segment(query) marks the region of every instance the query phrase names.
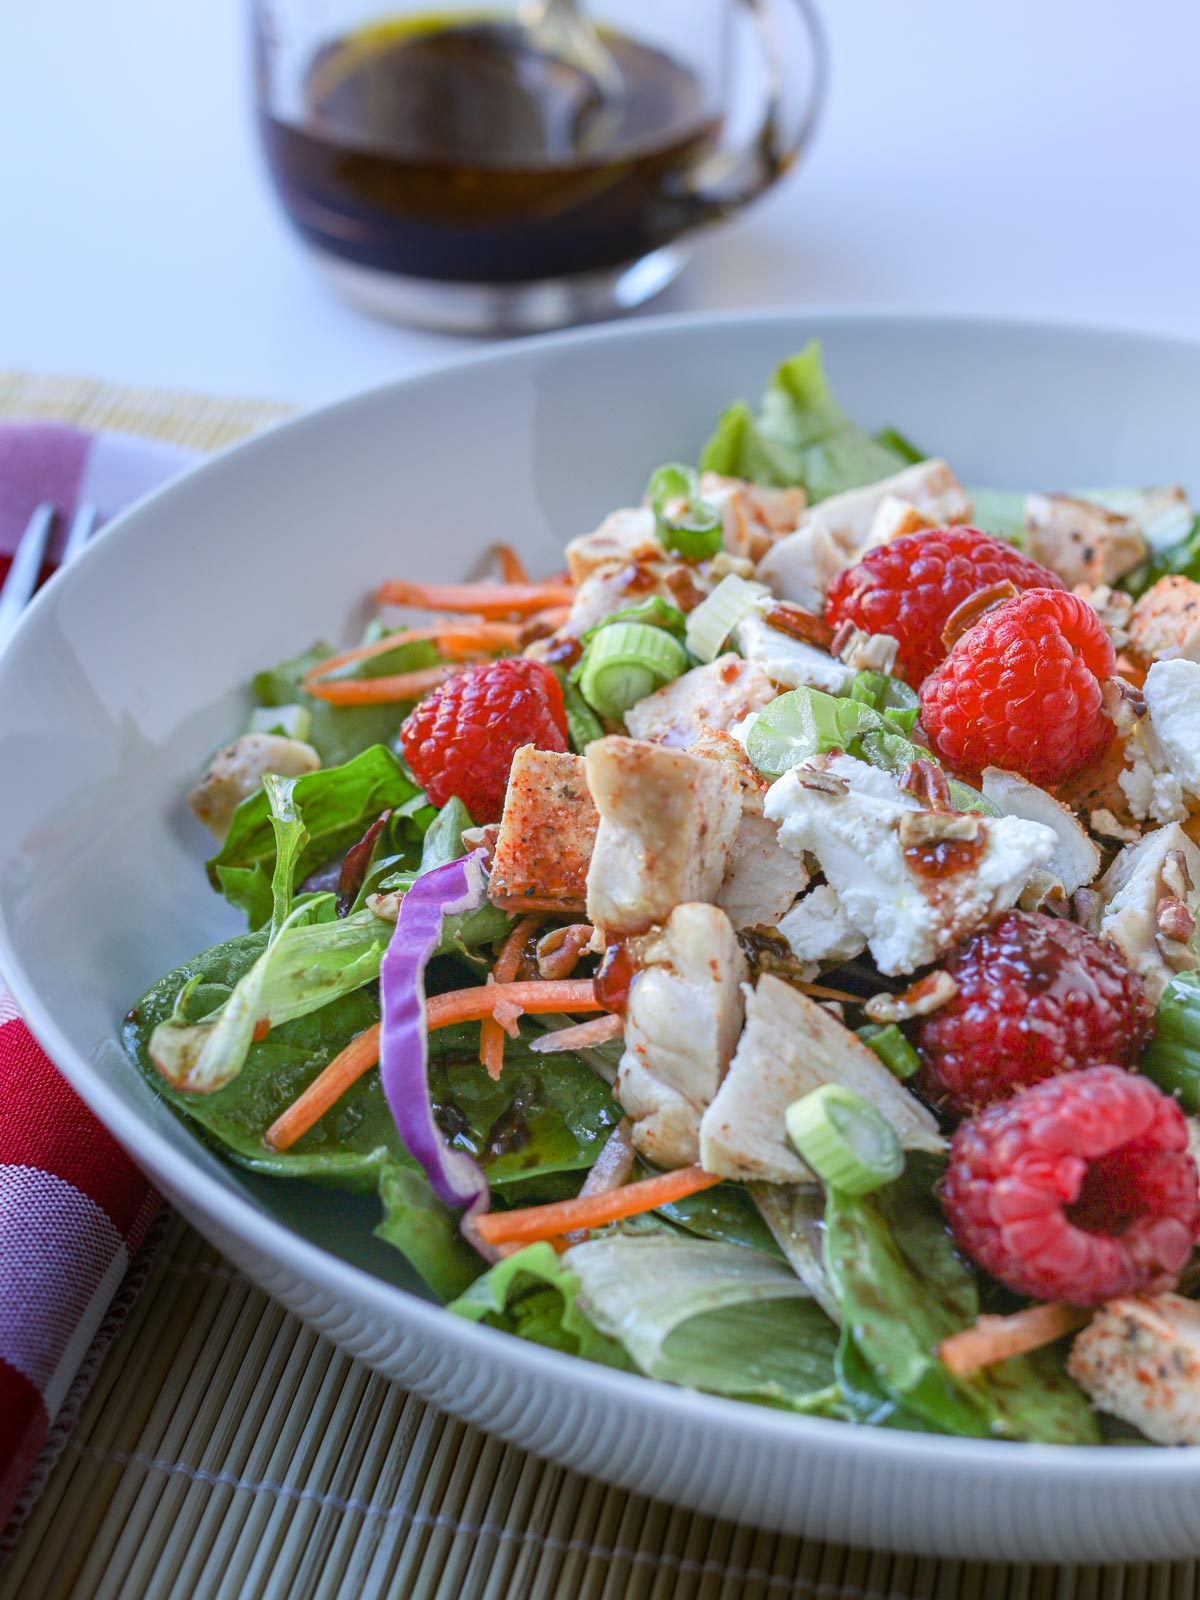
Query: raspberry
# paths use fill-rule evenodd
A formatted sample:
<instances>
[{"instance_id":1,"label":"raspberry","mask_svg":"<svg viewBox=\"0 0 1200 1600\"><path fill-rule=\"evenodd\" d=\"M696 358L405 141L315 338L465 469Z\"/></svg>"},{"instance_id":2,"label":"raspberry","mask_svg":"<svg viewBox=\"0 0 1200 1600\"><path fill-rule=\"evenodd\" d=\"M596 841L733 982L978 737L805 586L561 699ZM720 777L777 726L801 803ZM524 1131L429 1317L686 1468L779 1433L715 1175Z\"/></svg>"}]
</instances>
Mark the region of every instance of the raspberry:
<instances>
[{"instance_id":1,"label":"raspberry","mask_svg":"<svg viewBox=\"0 0 1200 1600\"><path fill-rule=\"evenodd\" d=\"M952 613L973 594L1007 580L1019 589L1064 587L1055 575L1014 548L971 527L955 526L906 536L869 551L858 564L838 572L829 588L825 616L832 625L848 620L870 633L891 635L899 643L896 672L915 688L948 654L941 636Z\"/></svg>"},{"instance_id":2,"label":"raspberry","mask_svg":"<svg viewBox=\"0 0 1200 1600\"><path fill-rule=\"evenodd\" d=\"M922 1089L940 1108L964 1116L1023 1087L1058 1074L1105 1063L1134 1066L1152 1031L1153 1012L1141 981L1113 946L1072 923L1038 913L1011 911L963 944L944 966L958 984L954 998L921 1020L915 1041L923 1062Z\"/></svg>"},{"instance_id":3,"label":"raspberry","mask_svg":"<svg viewBox=\"0 0 1200 1600\"><path fill-rule=\"evenodd\" d=\"M441 806L457 794L477 824L496 821L501 813L513 756L518 748L529 743L548 751L565 752L569 747L562 687L552 671L537 661L518 657L495 660L462 670L419 702L402 724L401 738L408 765L434 805Z\"/></svg>"},{"instance_id":4,"label":"raspberry","mask_svg":"<svg viewBox=\"0 0 1200 1600\"><path fill-rule=\"evenodd\" d=\"M935 753L962 776L976 775L989 765L999 766L1049 788L1100 757L1116 733L1102 709L1102 681L1116 672L1113 647L1095 610L1084 600L1062 590L1032 589L983 616L955 645L942 665L921 687L921 722Z\"/></svg>"},{"instance_id":5,"label":"raspberry","mask_svg":"<svg viewBox=\"0 0 1200 1600\"><path fill-rule=\"evenodd\" d=\"M1179 1106L1144 1077L1108 1065L1050 1079L990 1107L956 1131L941 1194L943 1207L957 1242L980 1267L1017 1294L1080 1305L1099 1304L1116 1296L1170 1290L1200 1231L1200 1196L1195 1163L1187 1151L1186 1123Z\"/></svg>"}]
</instances>

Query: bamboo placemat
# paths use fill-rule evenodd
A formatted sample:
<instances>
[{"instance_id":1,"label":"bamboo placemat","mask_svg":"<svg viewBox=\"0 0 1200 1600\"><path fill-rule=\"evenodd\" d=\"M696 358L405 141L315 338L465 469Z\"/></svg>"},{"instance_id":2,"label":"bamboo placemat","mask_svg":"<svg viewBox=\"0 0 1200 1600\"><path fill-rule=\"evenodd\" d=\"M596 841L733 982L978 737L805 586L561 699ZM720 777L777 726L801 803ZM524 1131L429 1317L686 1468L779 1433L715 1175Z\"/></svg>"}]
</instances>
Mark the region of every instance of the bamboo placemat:
<instances>
[{"instance_id":1,"label":"bamboo placemat","mask_svg":"<svg viewBox=\"0 0 1200 1600\"><path fill-rule=\"evenodd\" d=\"M438 1600L760 1600L832 1600L1200 1600L1200 1562L1069 1568L985 1565L855 1551L704 1517L613 1489L537 1459L443 1415L346 1356L269 1300L179 1220L141 1263L145 1281L92 1356L98 1371L69 1438L0 1573L0 1600L372 1600L385 1596ZM286 407L119 387L97 381L0 372L0 415L33 415L135 432L212 450L287 414Z\"/></svg>"}]
</instances>

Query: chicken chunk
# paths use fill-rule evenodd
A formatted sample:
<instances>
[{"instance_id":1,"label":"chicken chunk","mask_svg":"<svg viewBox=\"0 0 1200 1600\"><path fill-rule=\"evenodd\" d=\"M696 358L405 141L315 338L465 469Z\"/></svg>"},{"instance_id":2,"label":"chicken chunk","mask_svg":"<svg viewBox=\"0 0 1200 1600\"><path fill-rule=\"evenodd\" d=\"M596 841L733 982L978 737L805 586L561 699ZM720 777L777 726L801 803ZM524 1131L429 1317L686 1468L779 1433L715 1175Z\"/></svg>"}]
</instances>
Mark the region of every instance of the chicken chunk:
<instances>
[{"instance_id":1,"label":"chicken chunk","mask_svg":"<svg viewBox=\"0 0 1200 1600\"><path fill-rule=\"evenodd\" d=\"M815 977L821 966L852 960L866 948L866 938L849 920L834 889L827 883L813 889L780 920L776 930L785 940L798 961L802 962L811 977Z\"/></svg>"},{"instance_id":2,"label":"chicken chunk","mask_svg":"<svg viewBox=\"0 0 1200 1600\"><path fill-rule=\"evenodd\" d=\"M1101 853L1069 808L1017 774L989 766L982 775L982 792L1006 815L1044 824L1054 831L1058 842L1044 869L1059 881L1067 897L1091 882L1101 868Z\"/></svg>"},{"instance_id":3,"label":"chicken chunk","mask_svg":"<svg viewBox=\"0 0 1200 1600\"><path fill-rule=\"evenodd\" d=\"M623 566L629 563L647 559L662 559L663 547L657 536L654 515L650 508L644 506L613 511L594 531L571 540L566 547L566 557L572 582L578 586L598 570Z\"/></svg>"},{"instance_id":4,"label":"chicken chunk","mask_svg":"<svg viewBox=\"0 0 1200 1600\"><path fill-rule=\"evenodd\" d=\"M864 551L893 541L899 538L928 529L932 526L927 517L910 502L890 493L880 502L872 520L864 546Z\"/></svg>"},{"instance_id":5,"label":"chicken chunk","mask_svg":"<svg viewBox=\"0 0 1200 1600\"><path fill-rule=\"evenodd\" d=\"M853 559L822 520L813 515L802 519L796 531L776 543L759 562L756 575L775 595L819 614L823 612L826 593L835 575Z\"/></svg>"},{"instance_id":6,"label":"chicken chunk","mask_svg":"<svg viewBox=\"0 0 1200 1600\"><path fill-rule=\"evenodd\" d=\"M742 1023L741 985L746 975L745 963L726 914L706 904L677 905L664 926L629 945L638 970L630 985L625 1028L625 1046L616 1081L616 1097L633 1121L633 1142L641 1154L662 1168L688 1165L698 1160L700 1118L719 1088L735 1048Z\"/></svg>"},{"instance_id":7,"label":"chicken chunk","mask_svg":"<svg viewBox=\"0 0 1200 1600\"><path fill-rule=\"evenodd\" d=\"M674 907L687 901L713 901L724 876L742 817L741 786L733 766L645 742L612 735L590 744L585 755L587 782L601 818L587 878L588 919L607 936L640 933L665 920Z\"/></svg>"},{"instance_id":8,"label":"chicken chunk","mask_svg":"<svg viewBox=\"0 0 1200 1600\"><path fill-rule=\"evenodd\" d=\"M635 704L626 714L626 725L632 737L681 748L690 747L706 728L724 733L751 712L762 708L777 694L774 685L762 668L729 652L706 665L695 668Z\"/></svg>"},{"instance_id":9,"label":"chicken chunk","mask_svg":"<svg viewBox=\"0 0 1200 1600\"><path fill-rule=\"evenodd\" d=\"M570 914L581 913L585 909L587 872L596 841L599 816L588 789L584 758L573 754L544 751L527 744L514 753L489 879L489 896L496 905L511 911L546 911Z\"/></svg>"},{"instance_id":10,"label":"chicken chunk","mask_svg":"<svg viewBox=\"0 0 1200 1600\"><path fill-rule=\"evenodd\" d=\"M809 875L802 860L779 844L777 825L753 810L745 811L732 846L724 878L716 896L716 903L724 909L735 929L776 925L808 883Z\"/></svg>"},{"instance_id":11,"label":"chicken chunk","mask_svg":"<svg viewBox=\"0 0 1200 1600\"><path fill-rule=\"evenodd\" d=\"M788 1141L784 1119L788 1104L828 1081L843 1084L868 1100L887 1118L905 1147L940 1151L942 1144L933 1115L911 1096L861 1041L818 1004L778 978L765 974L746 996L746 1024L728 1072L700 1125L700 1161L707 1171L738 1180L783 1183L812 1181L813 1176Z\"/></svg>"},{"instance_id":12,"label":"chicken chunk","mask_svg":"<svg viewBox=\"0 0 1200 1600\"><path fill-rule=\"evenodd\" d=\"M1047 864L1058 842L1053 831L1041 823L1011 817L985 818L972 813L946 814L927 811L888 774L844 755L813 757L774 782L765 801L765 815L780 823L780 842L798 854L806 850L816 856L850 923L864 936L882 973L905 974L931 961L1014 903L1034 870Z\"/></svg>"},{"instance_id":13,"label":"chicken chunk","mask_svg":"<svg viewBox=\"0 0 1200 1600\"><path fill-rule=\"evenodd\" d=\"M1168 1293L1153 1297L1143 1296L1115 1300L1105 1305L1074 1340L1067 1370L1097 1407L1137 1427L1149 1439L1163 1445L1200 1445L1200 1304L1177 1294Z\"/></svg>"},{"instance_id":14,"label":"chicken chunk","mask_svg":"<svg viewBox=\"0 0 1200 1600\"><path fill-rule=\"evenodd\" d=\"M1179 658L1157 662L1151 666L1145 681L1143 692L1151 724L1166 762L1181 788L1194 797L1200 797L1200 662Z\"/></svg>"},{"instance_id":15,"label":"chicken chunk","mask_svg":"<svg viewBox=\"0 0 1200 1600\"><path fill-rule=\"evenodd\" d=\"M1195 964L1188 957L1174 925L1164 917L1164 903L1180 902L1187 918L1194 919L1200 906L1200 851L1176 822L1157 829L1123 848L1097 886L1104 900L1098 931L1117 945L1134 971L1141 975L1150 1003L1156 1004L1177 972Z\"/></svg>"},{"instance_id":16,"label":"chicken chunk","mask_svg":"<svg viewBox=\"0 0 1200 1600\"><path fill-rule=\"evenodd\" d=\"M1178 658L1200 661L1200 584L1184 576L1167 576L1155 583L1135 604L1129 624L1131 654L1146 667L1154 661Z\"/></svg>"},{"instance_id":17,"label":"chicken chunk","mask_svg":"<svg viewBox=\"0 0 1200 1600\"><path fill-rule=\"evenodd\" d=\"M223 842L227 835L235 812L240 803L259 791L264 776L298 777L320 769L321 761L317 751L308 743L276 734L246 733L216 753L206 771L189 792L188 803L195 815Z\"/></svg>"},{"instance_id":18,"label":"chicken chunk","mask_svg":"<svg viewBox=\"0 0 1200 1600\"><path fill-rule=\"evenodd\" d=\"M802 487L777 489L758 486L743 480L706 471L701 477L700 484L703 499L721 513L723 528L723 547L730 555L758 562L777 540L795 529L807 504L807 495Z\"/></svg>"},{"instance_id":19,"label":"chicken chunk","mask_svg":"<svg viewBox=\"0 0 1200 1600\"><path fill-rule=\"evenodd\" d=\"M1028 554L1062 578L1069 588L1081 583L1111 585L1145 560L1148 553L1146 541L1135 519L1113 513L1093 502L1062 495L1028 495L1025 505L1025 535Z\"/></svg>"}]
</instances>

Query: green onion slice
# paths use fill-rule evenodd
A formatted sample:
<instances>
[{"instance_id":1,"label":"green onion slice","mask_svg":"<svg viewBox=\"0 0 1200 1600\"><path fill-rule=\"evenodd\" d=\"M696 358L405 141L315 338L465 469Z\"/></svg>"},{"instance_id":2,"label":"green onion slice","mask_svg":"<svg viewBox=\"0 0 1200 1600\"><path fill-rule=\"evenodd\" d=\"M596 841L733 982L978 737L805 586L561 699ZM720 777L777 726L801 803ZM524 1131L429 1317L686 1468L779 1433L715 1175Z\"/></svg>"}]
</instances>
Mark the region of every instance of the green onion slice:
<instances>
[{"instance_id":1,"label":"green onion slice","mask_svg":"<svg viewBox=\"0 0 1200 1600\"><path fill-rule=\"evenodd\" d=\"M839 1084L827 1083L788 1106L785 1117L788 1136L803 1161L829 1187L850 1195L864 1195L898 1178L904 1170L904 1153L895 1131L883 1115L859 1095Z\"/></svg>"},{"instance_id":2,"label":"green onion slice","mask_svg":"<svg viewBox=\"0 0 1200 1600\"><path fill-rule=\"evenodd\" d=\"M770 593L763 585L750 582L734 574L729 574L721 580L703 602L687 615L685 641L692 655L705 664L714 660L739 622L755 608L760 600Z\"/></svg>"},{"instance_id":3,"label":"green onion slice","mask_svg":"<svg viewBox=\"0 0 1200 1600\"><path fill-rule=\"evenodd\" d=\"M624 608L608 615L581 635L581 641L585 646L604 628L619 622L643 622L666 630L680 639L684 637L687 618L683 611L656 594L632 606Z\"/></svg>"},{"instance_id":4,"label":"green onion slice","mask_svg":"<svg viewBox=\"0 0 1200 1600\"><path fill-rule=\"evenodd\" d=\"M308 740L311 729L311 713L308 707L298 704L291 704L281 706L256 708L251 714L248 726L248 732L275 733L300 741Z\"/></svg>"},{"instance_id":5,"label":"green onion slice","mask_svg":"<svg viewBox=\"0 0 1200 1600\"><path fill-rule=\"evenodd\" d=\"M651 478L645 494L654 513L658 537L667 549L687 560L708 559L722 547L722 525L721 513L702 499L698 475L692 468L680 463L671 463L658 469Z\"/></svg>"},{"instance_id":6,"label":"green onion slice","mask_svg":"<svg viewBox=\"0 0 1200 1600\"><path fill-rule=\"evenodd\" d=\"M883 1024L870 1023L856 1030L858 1036L874 1053L896 1078L902 1081L912 1077L920 1070L921 1062L916 1049L895 1023Z\"/></svg>"},{"instance_id":7,"label":"green onion slice","mask_svg":"<svg viewBox=\"0 0 1200 1600\"><path fill-rule=\"evenodd\" d=\"M919 711L919 699L915 691L901 679L880 672L859 671L851 687L850 698L866 705L886 716L902 734L909 734L915 722Z\"/></svg>"},{"instance_id":8,"label":"green onion slice","mask_svg":"<svg viewBox=\"0 0 1200 1600\"><path fill-rule=\"evenodd\" d=\"M583 697L601 717L617 718L644 697L678 677L687 670L688 660L685 649L673 636L661 629L641 623L617 623L601 630L591 641L580 664L577 682Z\"/></svg>"}]
</instances>

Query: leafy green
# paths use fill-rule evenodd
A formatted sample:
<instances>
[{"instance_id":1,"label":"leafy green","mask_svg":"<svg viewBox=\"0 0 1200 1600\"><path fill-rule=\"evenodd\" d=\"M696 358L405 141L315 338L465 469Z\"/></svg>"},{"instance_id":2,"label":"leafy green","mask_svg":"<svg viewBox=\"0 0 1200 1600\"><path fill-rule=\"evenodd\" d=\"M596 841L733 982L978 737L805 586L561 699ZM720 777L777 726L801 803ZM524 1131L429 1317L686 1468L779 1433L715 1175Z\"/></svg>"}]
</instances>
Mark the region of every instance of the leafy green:
<instances>
[{"instance_id":1,"label":"leafy green","mask_svg":"<svg viewBox=\"0 0 1200 1600\"><path fill-rule=\"evenodd\" d=\"M383 860L364 884L361 898L372 891L406 893L418 876L468 853L462 839L463 831L473 825L466 807L458 797L452 797L435 817L424 837L419 864L415 870L405 865L407 855ZM443 939L438 954L456 954L474 959L471 952L504 936L511 926L512 918L486 900L477 910L446 917L443 921Z\"/></svg>"},{"instance_id":2,"label":"leafy green","mask_svg":"<svg viewBox=\"0 0 1200 1600\"><path fill-rule=\"evenodd\" d=\"M656 1213L685 1231L700 1238L739 1245L779 1258L782 1254L744 1184L726 1182L660 1207Z\"/></svg>"},{"instance_id":3,"label":"leafy green","mask_svg":"<svg viewBox=\"0 0 1200 1600\"><path fill-rule=\"evenodd\" d=\"M266 774L262 782L270 811L275 843L275 864L272 875L271 889L273 902L270 933L272 940L281 932L292 912L296 867L308 834L295 803L295 779Z\"/></svg>"},{"instance_id":4,"label":"leafy green","mask_svg":"<svg viewBox=\"0 0 1200 1600\"><path fill-rule=\"evenodd\" d=\"M1197 517L1184 537L1151 555L1150 559L1120 581L1119 586L1137 599L1164 576L1181 575L1200 582L1200 517Z\"/></svg>"},{"instance_id":5,"label":"leafy green","mask_svg":"<svg viewBox=\"0 0 1200 1600\"><path fill-rule=\"evenodd\" d=\"M933 1430L971 1437L1003 1437L1054 1443L1098 1443L1099 1431L1087 1401L1066 1375L1056 1354L1014 1358L970 1377L953 1375L935 1356L940 1340L974 1322L979 1312L978 1284L973 1274L955 1253L931 1187L918 1176L914 1161L906 1178L871 1195L853 1199L830 1189L826 1204L825 1265L841 1304L845 1334L838 1360L843 1403L853 1406L898 1407ZM883 1420L874 1414L859 1420Z\"/></svg>"},{"instance_id":6,"label":"leafy green","mask_svg":"<svg viewBox=\"0 0 1200 1600\"><path fill-rule=\"evenodd\" d=\"M1175 1096L1186 1114L1200 1113L1200 975L1185 973L1176 977L1163 994L1156 1009L1154 1038L1140 1059L1139 1070L1154 1081L1164 1091Z\"/></svg>"},{"instance_id":7,"label":"leafy green","mask_svg":"<svg viewBox=\"0 0 1200 1600\"><path fill-rule=\"evenodd\" d=\"M326 766L341 766L373 745L393 743L408 707L400 703L366 706L336 706L308 694L303 688L303 679L312 668L335 654L329 646L320 642L305 653L254 676L252 690L261 707L304 706L312 716L308 738ZM430 642L420 641L357 664L357 676L367 677L418 669L434 663L438 655ZM349 675L350 669L344 669L340 676Z\"/></svg>"},{"instance_id":8,"label":"leafy green","mask_svg":"<svg viewBox=\"0 0 1200 1600\"><path fill-rule=\"evenodd\" d=\"M917 465L928 459L928 453L922 450L898 430L889 426L878 431L874 436L875 442L902 459L910 465Z\"/></svg>"},{"instance_id":9,"label":"leafy green","mask_svg":"<svg viewBox=\"0 0 1200 1600\"><path fill-rule=\"evenodd\" d=\"M495 1264L447 1308L456 1314L567 1353L630 1371L634 1366L619 1343L599 1332L579 1308L580 1278L561 1255L544 1241L532 1244Z\"/></svg>"},{"instance_id":10,"label":"leafy green","mask_svg":"<svg viewBox=\"0 0 1200 1600\"><path fill-rule=\"evenodd\" d=\"M414 834L419 832L418 814L428 806L423 795L391 751L377 744L343 765L323 768L296 779L290 791L291 800L302 816L307 838L296 855L292 875L293 886L314 869L356 842L384 810L390 810L412 818ZM276 843L270 802L264 789L239 804L222 848L207 864L210 882L246 915L252 930L271 919L273 903L272 882L276 859Z\"/></svg>"},{"instance_id":11,"label":"leafy green","mask_svg":"<svg viewBox=\"0 0 1200 1600\"><path fill-rule=\"evenodd\" d=\"M572 750L577 754L582 754L589 743L603 736L605 730L567 671L558 675L563 689L565 711Z\"/></svg>"},{"instance_id":12,"label":"leafy green","mask_svg":"<svg viewBox=\"0 0 1200 1600\"><path fill-rule=\"evenodd\" d=\"M829 1406L837 1331L791 1271L778 1259L736 1245L686 1238L665 1232L636 1234L616 1232L590 1239L566 1252L566 1263L580 1278L582 1309L597 1328L621 1343L643 1372L664 1381L805 1411Z\"/></svg>"},{"instance_id":13,"label":"leafy green","mask_svg":"<svg viewBox=\"0 0 1200 1600\"><path fill-rule=\"evenodd\" d=\"M969 491L973 506L972 525L996 537L1023 548L1024 538L1026 492L972 487Z\"/></svg>"},{"instance_id":14,"label":"leafy green","mask_svg":"<svg viewBox=\"0 0 1200 1600\"><path fill-rule=\"evenodd\" d=\"M850 689L850 698L866 705L886 716L887 720L895 724L897 730L906 735L912 731L920 709L918 696L903 680L881 672L859 671Z\"/></svg>"},{"instance_id":15,"label":"leafy green","mask_svg":"<svg viewBox=\"0 0 1200 1600\"><path fill-rule=\"evenodd\" d=\"M738 402L725 413L700 456L701 468L775 487L803 485L814 501L891 476L911 463L910 449L874 439L850 421L834 399L823 372L819 342L814 341L779 367L767 387L757 420L745 402Z\"/></svg>"},{"instance_id":16,"label":"leafy green","mask_svg":"<svg viewBox=\"0 0 1200 1600\"><path fill-rule=\"evenodd\" d=\"M580 642L586 645L603 629L622 622L638 622L663 629L680 640L684 639L687 619L683 611L655 594L633 605L605 617L581 635ZM577 676L577 671L571 674L573 682Z\"/></svg>"}]
</instances>

